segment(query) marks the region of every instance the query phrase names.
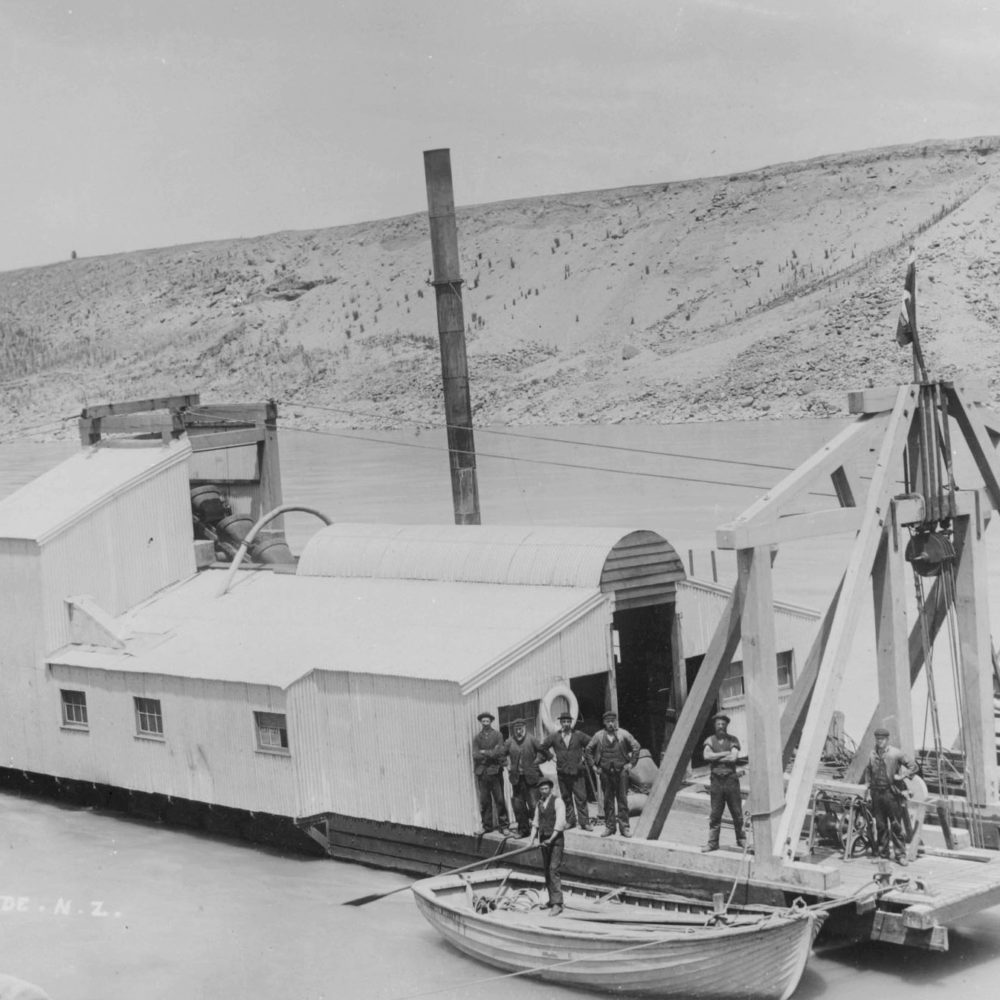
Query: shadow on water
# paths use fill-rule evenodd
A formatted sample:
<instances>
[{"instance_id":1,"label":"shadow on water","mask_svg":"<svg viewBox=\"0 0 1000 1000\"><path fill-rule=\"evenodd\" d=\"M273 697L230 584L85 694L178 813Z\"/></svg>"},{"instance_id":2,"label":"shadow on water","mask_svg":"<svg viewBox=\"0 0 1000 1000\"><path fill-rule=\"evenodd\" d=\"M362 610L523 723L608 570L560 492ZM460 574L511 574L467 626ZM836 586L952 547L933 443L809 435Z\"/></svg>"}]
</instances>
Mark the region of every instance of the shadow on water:
<instances>
[{"instance_id":1,"label":"shadow on water","mask_svg":"<svg viewBox=\"0 0 1000 1000\"><path fill-rule=\"evenodd\" d=\"M972 917L949 929L949 950L945 952L926 951L878 942L825 947L816 950L795 996L797 1000L810 1000L824 995L832 985L839 987L849 978L859 977L869 988L882 981L891 996L893 985L907 989L907 993L961 988L965 997L970 996L969 987L979 987L993 995L996 978L1000 970L1000 909L995 908ZM838 995L844 991L838 988L833 990Z\"/></svg>"}]
</instances>

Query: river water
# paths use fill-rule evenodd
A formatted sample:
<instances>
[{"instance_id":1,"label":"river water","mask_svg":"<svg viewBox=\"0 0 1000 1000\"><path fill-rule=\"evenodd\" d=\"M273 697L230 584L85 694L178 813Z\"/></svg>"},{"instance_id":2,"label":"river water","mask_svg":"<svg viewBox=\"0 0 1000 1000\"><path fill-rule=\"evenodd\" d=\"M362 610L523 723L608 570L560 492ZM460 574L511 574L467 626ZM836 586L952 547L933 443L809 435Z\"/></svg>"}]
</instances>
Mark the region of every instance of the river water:
<instances>
[{"instance_id":1,"label":"river water","mask_svg":"<svg viewBox=\"0 0 1000 1000\"><path fill-rule=\"evenodd\" d=\"M57 1000L158 1000L162 998L253 998L401 1000L418 996L569 999L574 991L521 979L507 979L445 947L403 892L363 907L342 907L345 900L406 885L406 877L355 865L278 853L260 847L8 794L0 794L0 971L37 982ZM483 523L616 525L660 531L694 566L697 576L710 577L714 529L744 509L843 425L829 420L774 424L705 424L476 432ZM280 441L285 501L314 505L337 521L448 522L452 517L447 455L439 433L284 433ZM1000 970L1000 913L997 908L953 926L948 954L924 954L875 944L815 954L796 996L800 1000L853 1000L857 996L928 998L959 990L965 1000L994 997ZM849 539L835 537L783 548L774 567L777 598L819 608L825 606L842 570ZM74 451L74 444L0 444L0 497ZM292 547L299 550L319 522L297 513L286 524ZM731 554L719 553L715 562L721 582L731 582L735 571ZM831 497L815 496L806 503L826 507Z\"/></svg>"}]
</instances>

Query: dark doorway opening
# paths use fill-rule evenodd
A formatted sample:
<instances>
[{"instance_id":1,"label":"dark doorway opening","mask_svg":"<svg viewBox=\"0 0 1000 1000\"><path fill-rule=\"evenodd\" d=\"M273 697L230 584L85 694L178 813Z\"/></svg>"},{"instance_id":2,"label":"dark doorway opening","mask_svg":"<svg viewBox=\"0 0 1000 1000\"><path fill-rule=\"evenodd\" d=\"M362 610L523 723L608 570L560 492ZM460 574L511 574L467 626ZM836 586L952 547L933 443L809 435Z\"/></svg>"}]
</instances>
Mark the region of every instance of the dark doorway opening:
<instances>
[{"instance_id":1,"label":"dark doorway opening","mask_svg":"<svg viewBox=\"0 0 1000 1000\"><path fill-rule=\"evenodd\" d=\"M570 687L578 702L578 717L576 728L590 737L602 727L602 716L606 710L609 673L604 672L570 679Z\"/></svg>"},{"instance_id":2,"label":"dark doorway opening","mask_svg":"<svg viewBox=\"0 0 1000 1000\"><path fill-rule=\"evenodd\" d=\"M673 657L671 643L674 608L672 603L615 611L612 624L617 634L617 693L620 724L635 736L643 747L649 750L655 761L659 762L664 748L667 723L667 711L670 701Z\"/></svg>"}]
</instances>

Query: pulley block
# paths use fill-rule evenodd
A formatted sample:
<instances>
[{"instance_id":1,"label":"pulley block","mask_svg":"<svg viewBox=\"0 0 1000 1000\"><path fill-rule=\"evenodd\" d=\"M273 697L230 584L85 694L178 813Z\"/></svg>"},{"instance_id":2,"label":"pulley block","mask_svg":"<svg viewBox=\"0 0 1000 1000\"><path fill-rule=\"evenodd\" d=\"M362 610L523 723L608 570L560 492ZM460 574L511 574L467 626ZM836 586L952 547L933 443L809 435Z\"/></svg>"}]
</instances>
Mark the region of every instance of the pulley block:
<instances>
[{"instance_id":1,"label":"pulley block","mask_svg":"<svg viewBox=\"0 0 1000 1000\"><path fill-rule=\"evenodd\" d=\"M915 572L924 577L938 576L945 565L954 559L955 551L949 536L939 531L923 531L912 534L905 551L905 559L913 565Z\"/></svg>"}]
</instances>

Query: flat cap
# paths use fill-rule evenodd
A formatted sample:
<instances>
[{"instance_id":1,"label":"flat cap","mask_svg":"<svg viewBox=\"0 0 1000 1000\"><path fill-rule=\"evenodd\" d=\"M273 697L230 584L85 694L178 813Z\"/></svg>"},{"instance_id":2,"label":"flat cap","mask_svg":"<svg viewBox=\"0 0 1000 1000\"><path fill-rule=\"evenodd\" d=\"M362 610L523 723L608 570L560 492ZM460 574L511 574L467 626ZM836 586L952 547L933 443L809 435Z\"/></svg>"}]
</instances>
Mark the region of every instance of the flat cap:
<instances>
[{"instance_id":1,"label":"flat cap","mask_svg":"<svg viewBox=\"0 0 1000 1000\"><path fill-rule=\"evenodd\" d=\"M563 712L565 713L560 714L558 718L559 722L566 720L573 722L573 718L572 714L568 712Z\"/></svg>"},{"instance_id":2,"label":"flat cap","mask_svg":"<svg viewBox=\"0 0 1000 1000\"><path fill-rule=\"evenodd\" d=\"M602 715L603 721L613 720L617 720L617 713L611 711L607 711Z\"/></svg>"},{"instance_id":3,"label":"flat cap","mask_svg":"<svg viewBox=\"0 0 1000 1000\"><path fill-rule=\"evenodd\" d=\"M720 720L726 722L727 724L731 722L731 718L727 714L723 712L719 712L713 716L713 720Z\"/></svg>"},{"instance_id":4,"label":"flat cap","mask_svg":"<svg viewBox=\"0 0 1000 1000\"><path fill-rule=\"evenodd\" d=\"M537 787L548 786L550 789L555 786L553 780L545 776L543 776L538 783Z\"/></svg>"},{"instance_id":5,"label":"flat cap","mask_svg":"<svg viewBox=\"0 0 1000 1000\"><path fill-rule=\"evenodd\" d=\"M883 727L879 727L874 730L873 735L875 738L884 737L888 738L890 734L888 730Z\"/></svg>"},{"instance_id":6,"label":"flat cap","mask_svg":"<svg viewBox=\"0 0 1000 1000\"><path fill-rule=\"evenodd\" d=\"M519 718L512 721L511 726L516 727L520 726L522 727L526 727L526 722L524 718Z\"/></svg>"}]
</instances>

